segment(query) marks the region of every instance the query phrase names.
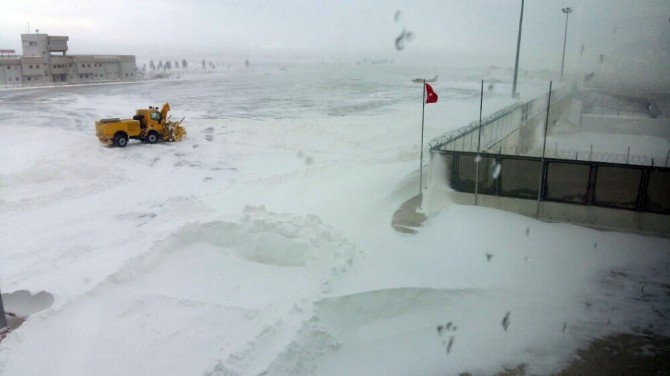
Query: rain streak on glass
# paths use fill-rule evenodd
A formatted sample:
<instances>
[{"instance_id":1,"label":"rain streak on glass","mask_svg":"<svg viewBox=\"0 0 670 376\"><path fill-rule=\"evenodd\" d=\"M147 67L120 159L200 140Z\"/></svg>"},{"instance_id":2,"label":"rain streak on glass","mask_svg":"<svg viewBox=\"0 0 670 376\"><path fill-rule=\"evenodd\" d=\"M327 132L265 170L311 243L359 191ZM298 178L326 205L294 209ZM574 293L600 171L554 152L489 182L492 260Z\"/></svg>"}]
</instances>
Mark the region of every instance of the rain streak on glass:
<instances>
[{"instance_id":1,"label":"rain streak on glass","mask_svg":"<svg viewBox=\"0 0 670 376\"><path fill-rule=\"evenodd\" d=\"M401 51L405 48L408 43L413 39L413 32L405 30L404 26L401 33L395 40L395 46L396 50ZM398 9L394 15L394 21L397 22L399 21L402 12Z\"/></svg>"}]
</instances>

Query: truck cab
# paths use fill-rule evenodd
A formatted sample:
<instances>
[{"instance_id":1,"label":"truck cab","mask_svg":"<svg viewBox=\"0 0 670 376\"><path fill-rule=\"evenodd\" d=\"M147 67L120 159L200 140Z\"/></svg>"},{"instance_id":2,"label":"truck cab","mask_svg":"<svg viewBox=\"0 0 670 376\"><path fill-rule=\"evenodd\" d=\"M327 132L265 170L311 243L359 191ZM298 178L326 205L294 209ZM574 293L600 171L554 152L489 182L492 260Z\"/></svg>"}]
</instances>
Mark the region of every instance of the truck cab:
<instances>
[{"instance_id":1,"label":"truck cab","mask_svg":"<svg viewBox=\"0 0 670 376\"><path fill-rule=\"evenodd\" d=\"M159 130L159 132L162 132L162 127L166 116L170 108L169 104L165 103L159 113L158 107L154 107L150 106L148 109L138 109L133 119L140 121L140 128L147 131L153 129Z\"/></svg>"}]
</instances>

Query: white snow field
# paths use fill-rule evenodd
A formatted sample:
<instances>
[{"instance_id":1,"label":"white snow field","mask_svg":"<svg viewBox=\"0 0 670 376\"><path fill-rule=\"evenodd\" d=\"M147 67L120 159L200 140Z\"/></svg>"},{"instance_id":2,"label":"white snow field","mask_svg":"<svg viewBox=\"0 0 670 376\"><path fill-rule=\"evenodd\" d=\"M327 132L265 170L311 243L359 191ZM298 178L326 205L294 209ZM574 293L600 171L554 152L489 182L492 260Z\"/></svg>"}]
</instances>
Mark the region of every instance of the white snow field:
<instances>
[{"instance_id":1,"label":"white snow field","mask_svg":"<svg viewBox=\"0 0 670 376\"><path fill-rule=\"evenodd\" d=\"M387 67L291 66L280 69L263 67L161 82L0 91L0 290L7 296L5 308L31 317L0 343L0 375L440 375L464 372L486 375L526 362L530 374L548 374L562 369L589 340L616 333L652 333L668 336L670 240L543 222L499 210L455 205L431 215L415 235L396 232L390 225L394 211L417 193L422 88L409 80L414 76L441 74L435 87L440 102L426 106L426 140L479 117L479 81L449 71L425 71ZM184 117L188 135L183 142L148 145L133 141L125 148L106 148L94 137L94 120L107 117L130 117L135 109L165 102L170 102L175 118ZM485 94L484 115L511 103L508 82ZM22 312L17 298L53 295L38 312ZM543 92L546 82L523 84L520 90L527 99Z\"/></svg>"}]
</instances>

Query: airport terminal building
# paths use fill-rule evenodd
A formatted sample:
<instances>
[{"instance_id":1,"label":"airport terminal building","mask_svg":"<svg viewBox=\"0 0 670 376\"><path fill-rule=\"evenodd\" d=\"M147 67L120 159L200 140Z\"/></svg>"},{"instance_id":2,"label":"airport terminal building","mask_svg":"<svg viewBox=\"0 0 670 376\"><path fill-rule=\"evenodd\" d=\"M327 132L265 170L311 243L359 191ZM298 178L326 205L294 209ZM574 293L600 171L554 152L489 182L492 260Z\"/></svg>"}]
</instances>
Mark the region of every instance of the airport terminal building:
<instances>
[{"instance_id":1,"label":"airport terminal building","mask_svg":"<svg viewBox=\"0 0 670 376\"><path fill-rule=\"evenodd\" d=\"M5 86L43 85L55 83L85 83L135 80L137 71L134 55L67 55L69 36L50 36L46 34L33 33L29 34L21 34L23 56L12 55L0 57L0 85Z\"/></svg>"}]
</instances>

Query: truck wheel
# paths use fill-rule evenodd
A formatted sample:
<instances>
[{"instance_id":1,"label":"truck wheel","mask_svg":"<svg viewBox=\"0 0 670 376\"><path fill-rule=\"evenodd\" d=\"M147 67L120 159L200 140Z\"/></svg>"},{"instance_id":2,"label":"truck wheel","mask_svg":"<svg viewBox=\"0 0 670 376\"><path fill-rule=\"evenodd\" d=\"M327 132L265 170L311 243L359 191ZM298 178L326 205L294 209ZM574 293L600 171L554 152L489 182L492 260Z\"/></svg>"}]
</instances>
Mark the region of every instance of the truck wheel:
<instances>
[{"instance_id":1,"label":"truck wheel","mask_svg":"<svg viewBox=\"0 0 670 376\"><path fill-rule=\"evenodd\" d=\"M118 134L120 135L115 136L114 140L114 144L115 144L119 147L124 147L126 146L128 142L128 138L123 134Z\"/></svg>"},{"instance_id":2,"label":"truck wheel","mask_svg":"<svg viewBox=\"0 0 670 376\"><path fill-rule=\"evenodd\" d=\"M155 131L154 133L153 131L149 133L146 138L146 142L152 144L156 143L158 139L158 136Z\"/></svg>"}]
</instances>

